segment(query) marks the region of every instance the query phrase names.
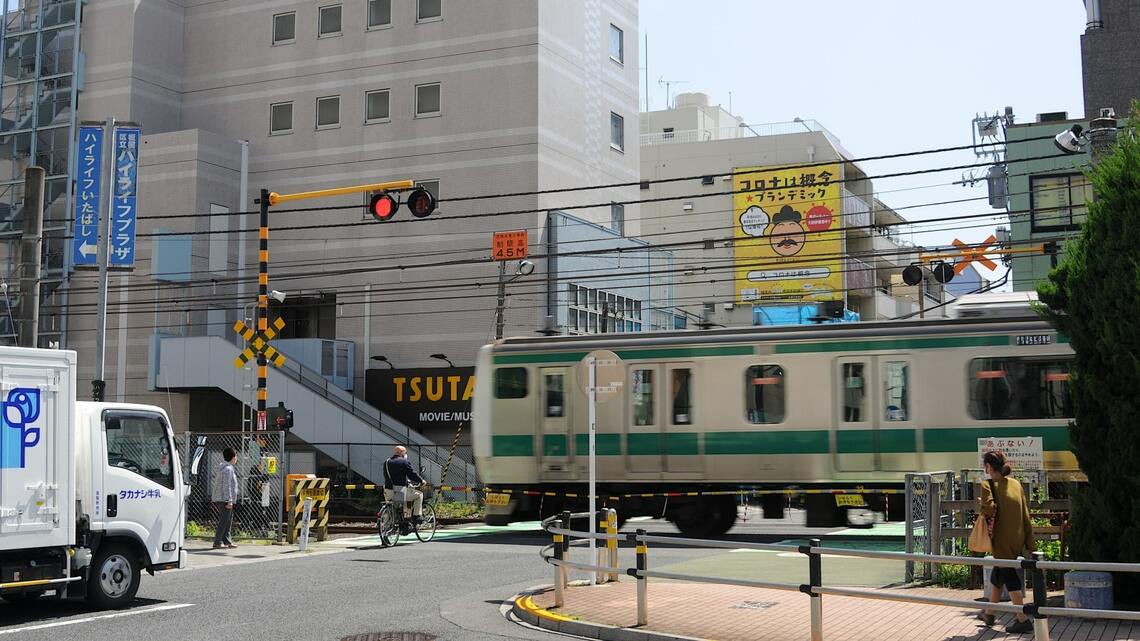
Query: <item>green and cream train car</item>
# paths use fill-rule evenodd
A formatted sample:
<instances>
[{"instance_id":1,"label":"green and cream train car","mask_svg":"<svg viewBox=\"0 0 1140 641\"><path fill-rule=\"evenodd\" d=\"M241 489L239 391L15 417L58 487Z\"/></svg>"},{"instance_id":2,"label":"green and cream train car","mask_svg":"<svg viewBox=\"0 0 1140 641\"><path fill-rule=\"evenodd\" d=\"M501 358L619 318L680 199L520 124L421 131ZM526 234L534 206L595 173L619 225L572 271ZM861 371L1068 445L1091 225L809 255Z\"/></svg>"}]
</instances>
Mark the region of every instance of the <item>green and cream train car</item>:
<instances>
[{"instance_id":1,"label":"green and cream train car","mask_svg":"<svg viewBox=\"0 0 1140 641\"><path fill-rule=\"evenodd\" d=\"M618 393L597 406L596 461L600 495L668 493L747 488L900 488L906 472L976 468L978 437L1042 437L1045 468L1074 470L1077 462L1069 449L1068 421L1073 412L1067 383L1073 353L1065 338L1038 318L951 319L649 333L505 339L482 348L477 361L473 427L474 454L482 482L492 487L513 490L506 505L488 505L487 523L504 523L582 506L557 494L584 493L588 472L588 404L579 363L593 350L610 350L620 358L601 383L621 381ZM706 536L726 532L736 520L736 499L730 496L627 498L620 502L621 517L662 514L687 534ZM829 495L808 496L809 521L820 524L842 515ZM764 509L782 511L782 497L771 499ZM882 495L866 496L878 510ZM537 490L554 495L532 496L519 490Z\"/></svg>"}]
</instances>

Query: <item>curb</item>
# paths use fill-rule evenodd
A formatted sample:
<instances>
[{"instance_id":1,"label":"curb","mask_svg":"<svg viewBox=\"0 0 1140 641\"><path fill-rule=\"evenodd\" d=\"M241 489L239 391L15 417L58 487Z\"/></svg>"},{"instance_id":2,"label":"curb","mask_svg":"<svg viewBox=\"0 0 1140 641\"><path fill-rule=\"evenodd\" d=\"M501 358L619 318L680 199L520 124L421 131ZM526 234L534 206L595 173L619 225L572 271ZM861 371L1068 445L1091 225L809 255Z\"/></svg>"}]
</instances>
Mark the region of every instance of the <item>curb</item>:
<instances>
[{"instance_id":1,"label":"curb","mask_svg":"<svg viewBox=\"0 0 1140 641\"><path fill-rule=\"evenodd\" d=\"M512 614L525 623L549 631L604 641L708 641L703 639L633 628L625 628L590 622L571 615L564 615L544 609L535 604L532 596L548 591L553 588L544 588L520 594L512 598Z\"/></svg>"}]
</instances>

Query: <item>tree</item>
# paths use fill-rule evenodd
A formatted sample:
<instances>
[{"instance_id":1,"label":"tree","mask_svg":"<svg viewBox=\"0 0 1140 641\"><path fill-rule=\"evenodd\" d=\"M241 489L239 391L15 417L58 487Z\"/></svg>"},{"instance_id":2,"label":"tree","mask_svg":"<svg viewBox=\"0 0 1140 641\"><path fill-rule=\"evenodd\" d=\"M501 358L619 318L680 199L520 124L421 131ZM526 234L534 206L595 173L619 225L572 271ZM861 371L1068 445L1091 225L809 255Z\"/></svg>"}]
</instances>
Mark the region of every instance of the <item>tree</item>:
<instances>
[{"instance_id":1,"label":"tree","mask_svg":"<svg viewBox=\"0 0 1140 641\"><path fill-rule=\"evenodd\" d=\"M1070 537L1072 553L1076 560L1140 562L1140 339L1140 136L1140 102L1134 102L1128 125L1120 130L1116 146L1099 157L1088 173L1095 194L1078 237L1065 244L1063 260L1038 287L1042 315L1069 339L1076 356L1069 381L1076 415L1070 426L1072 449L1089 482L1073 496ZM1134 601L1140 592L1140 574L1117 574L1114 583L1118 596Z\"/></svg>"}]
</instances>

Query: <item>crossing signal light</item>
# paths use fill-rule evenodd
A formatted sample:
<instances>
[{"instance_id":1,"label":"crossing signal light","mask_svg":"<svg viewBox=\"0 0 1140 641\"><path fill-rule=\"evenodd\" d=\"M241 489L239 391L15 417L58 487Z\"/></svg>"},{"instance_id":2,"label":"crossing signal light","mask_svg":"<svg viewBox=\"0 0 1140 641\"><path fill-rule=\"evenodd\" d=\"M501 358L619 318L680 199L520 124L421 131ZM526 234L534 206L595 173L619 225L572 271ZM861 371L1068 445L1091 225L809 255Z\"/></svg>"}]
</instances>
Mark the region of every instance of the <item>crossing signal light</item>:
<instances>
[{"instance_id":1,"label":"crossing signal light","mask_svg":"<svg viewBox=\"0 0 1140 641\"><path fill-rule=\"evenodd\" d=\"M398 209L399 205L398 201L391 195L386 192L377 192L371 198L369 204L369 211L373 217L382 222L390 220L394 216Z\"/></svg>"},{"instance_id":2,"label":"crossing signal light","mask_svg":"<svg viewBox=\"0 0 1140 641\"><path fill-rule=\"evenodd\" d=\"M277 407L269 407L266 411L268 422L272 428L283 430L290 430L293 426L293 411L285 407L283 402L279 402Z\"/></svg>"},{"instance_id":3,"label":"crossing signal light","mask_svg":"<svg viewBox=\"0 0 1140 641\"><path fill-rule=\"evenodd\" d=\"M408 197L407 204L412 215L418 218L424 218L433 213L436 208L437 202L434 196L429 192L422 188L415 188Z\"/></svg>"}]
</instances>

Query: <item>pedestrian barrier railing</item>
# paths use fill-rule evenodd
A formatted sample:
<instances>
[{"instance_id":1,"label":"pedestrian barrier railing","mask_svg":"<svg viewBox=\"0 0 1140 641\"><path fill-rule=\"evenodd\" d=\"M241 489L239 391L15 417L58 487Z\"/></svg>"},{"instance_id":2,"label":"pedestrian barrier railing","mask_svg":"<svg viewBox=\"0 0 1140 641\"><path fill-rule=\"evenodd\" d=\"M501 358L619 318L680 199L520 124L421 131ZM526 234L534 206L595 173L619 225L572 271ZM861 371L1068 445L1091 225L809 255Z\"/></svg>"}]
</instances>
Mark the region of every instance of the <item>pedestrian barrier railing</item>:
<instances>
[{"instance_id":1,"label":"pedestrian barrier railing","mask_svg":"<svg viewBox=\"0 0 1140 641\"><path fill-rule=\"evenodd\" d=\"M1033 620L1035 641L1049 641L1048 616L1076 616L1085 618L1140 621L1140 611L1084 609L1047 606L1045 570L1063 570L1140 573L1140 563L1080 562L1045 561L1041 552L1034 552L1031 559L1019 558L1013 560L822 547L820 539L811 539L808 545L766 544L649 535L643 528L621 536L615 528L602 532L574 531L571 527L572 520L599 516L587 512L573 514L567 511L541 521L543 529L552 535L552 543L542 548L539 555L555 569L555 607L564 607L569 568L600 574L624 573L637 579L637 626L649 625L648 579L655 578L760 588L805 593L810 599L811 641L823 641L822 596L827 595L952 607L973 610L983 607L989 611L1025 615ZM1022 569L1031 577L1032 601L1021 605L980 602L862 588L828 587L822 584L822 557L829 554L870 559ZM649 544L666 544L670 546L796 552L806 556L810 579L807 585L655 571L649 569L648 552ZM571 544L580 545L590 539L612 543L614 551L604 565L600 555L597 564L575 562L568 557ZM618 568L617 543L623 540L635 545L636 559L634 568Z\"/></svg>"}]
</instances>

